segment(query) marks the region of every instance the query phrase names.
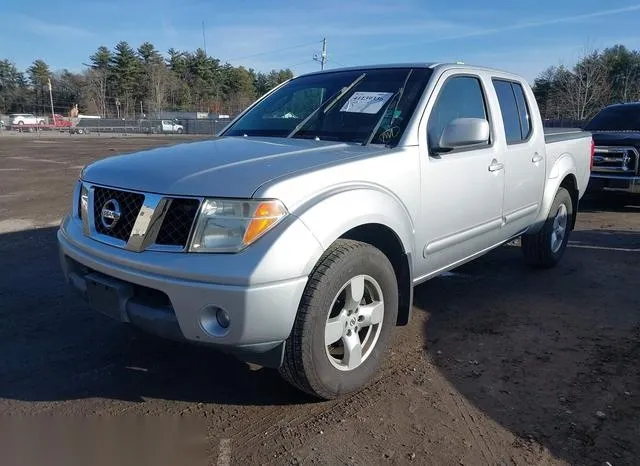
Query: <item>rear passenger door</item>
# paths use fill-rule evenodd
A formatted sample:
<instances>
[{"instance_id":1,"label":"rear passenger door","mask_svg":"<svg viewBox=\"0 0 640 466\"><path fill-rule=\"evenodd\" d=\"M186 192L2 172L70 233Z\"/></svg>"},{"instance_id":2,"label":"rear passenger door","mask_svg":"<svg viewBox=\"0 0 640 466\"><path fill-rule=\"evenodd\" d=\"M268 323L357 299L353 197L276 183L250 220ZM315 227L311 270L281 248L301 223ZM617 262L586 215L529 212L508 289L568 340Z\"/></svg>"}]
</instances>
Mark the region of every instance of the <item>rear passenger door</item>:
<instances>
[{"instance_id":1,"label":"rear passenger door","mask_svg":"<svg viewBox=\"0 0 640 466\"><path fill-rule=\"evenodd\" d=\"M542 200L545 181L545 171L544 134L533 125L531 106L528 102L534 97L525 95L525 90L519 82L495 78L492 81L499 105L501 116L498 123L503 128L497 133L496 144L503 150L505 160L504 229L505 236L514 236L529 226L537 216Z\"/></svg>"},{"instance_id":2,"label":"rear passenger door","mask_svg":"<svg viewBox=\"0 0 640 466\"><path fill-rule=\"evenodd\" d=\"M416 263L416 280L425 279L490 247L499 240L502 217L502 198L504 190L504 175L502 155L495 147L491 130L489 142L445 152L436 149L445 126L458 118L479 118L487 120L491 129L493 121L487 97L486 87L491 85L490 79L478 75L449 71L440 77L425 111L419 130L421 158L421 211L420 224L416 230L416 244L422 257Z\"/></svg>"}]
</instances>

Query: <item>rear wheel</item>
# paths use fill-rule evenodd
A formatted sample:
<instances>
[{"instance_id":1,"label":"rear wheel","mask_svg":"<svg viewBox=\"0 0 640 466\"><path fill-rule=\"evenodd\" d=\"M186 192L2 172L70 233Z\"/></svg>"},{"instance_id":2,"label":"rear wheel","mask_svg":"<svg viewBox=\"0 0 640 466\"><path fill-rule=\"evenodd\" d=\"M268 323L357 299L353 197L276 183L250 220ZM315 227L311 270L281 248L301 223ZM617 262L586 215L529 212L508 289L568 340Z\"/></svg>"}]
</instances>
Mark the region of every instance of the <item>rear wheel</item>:
<instances>
[{"instance_id":1,"label":"rear wheel","mask_svg":"<svg viewBox=\"0 0 640 466\"><path fill-rule=\"evenodd\" d=\"M542 228L537 234L522 236L522 248L525 258L529 264L538 267L543 267L547 268L555 266L561 259L565 251L569 237L574 214L573 207L573 202L570 193L565 188L561 187L558 191L550 210L549 215Z\"/></svg>"},{"instance_id":2,"label":"rear wheel","mask_svg":"<svg viewBox=\"0 0 640 466\"><path fill-rule=\"evenodd\" d=\"M294 386L316 397L327 399L358 391L366 386L374 376L386 351L391 334L397 320L398 298L397 282L392 265L382 252L368 244L350 240L337 240L325 253L311 274L300 304L293 330L286 343L284 363L280 370L281 375Z\"/></svg>"}]
</instances>

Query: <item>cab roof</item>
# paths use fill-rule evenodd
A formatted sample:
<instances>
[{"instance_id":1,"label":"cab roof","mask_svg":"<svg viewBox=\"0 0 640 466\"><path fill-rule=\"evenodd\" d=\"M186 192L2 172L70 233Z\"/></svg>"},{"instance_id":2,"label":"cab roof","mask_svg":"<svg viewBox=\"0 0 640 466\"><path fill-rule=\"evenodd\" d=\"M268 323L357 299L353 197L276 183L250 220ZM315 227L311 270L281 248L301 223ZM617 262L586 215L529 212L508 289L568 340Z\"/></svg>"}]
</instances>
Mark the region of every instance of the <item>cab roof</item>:
<instances>
[{"instance_id":1,"label":"cab roof","mask_svg":"<svg viewBox=\"0 0 640 466\"><path fill-rule=\"evenodd\" d=\"M474 71L481 71L505 75L518 76L513 73L503 70L458 62L405 62L403 63L390 63L344 67L334 68L318 71L305 73L296 77L324 74L340 71L352 71L374 69L412 68L445 69L456 69Z\"/></svg>"}]
</instances>

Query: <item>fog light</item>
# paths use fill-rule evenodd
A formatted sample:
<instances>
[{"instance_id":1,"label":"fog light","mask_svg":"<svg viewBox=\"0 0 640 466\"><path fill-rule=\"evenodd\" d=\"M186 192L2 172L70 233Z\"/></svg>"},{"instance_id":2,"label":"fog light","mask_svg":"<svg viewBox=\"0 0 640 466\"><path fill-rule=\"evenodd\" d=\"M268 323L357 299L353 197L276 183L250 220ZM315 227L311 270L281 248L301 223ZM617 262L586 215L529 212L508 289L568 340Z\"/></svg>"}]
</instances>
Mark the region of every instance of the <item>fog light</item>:
<instances>
[{"instance_id":1,"label":"fog light","mask_svg":"<svg viewBox=\"0 0 640 466\"><path fill-rule=\"evenodd\" d=\"M216 318L218 322L218 323L221 327L227 329L230 323L230 317L227 311L223 310L225 309L218 308L216 312Z\"/></svg>"}]
</instances>

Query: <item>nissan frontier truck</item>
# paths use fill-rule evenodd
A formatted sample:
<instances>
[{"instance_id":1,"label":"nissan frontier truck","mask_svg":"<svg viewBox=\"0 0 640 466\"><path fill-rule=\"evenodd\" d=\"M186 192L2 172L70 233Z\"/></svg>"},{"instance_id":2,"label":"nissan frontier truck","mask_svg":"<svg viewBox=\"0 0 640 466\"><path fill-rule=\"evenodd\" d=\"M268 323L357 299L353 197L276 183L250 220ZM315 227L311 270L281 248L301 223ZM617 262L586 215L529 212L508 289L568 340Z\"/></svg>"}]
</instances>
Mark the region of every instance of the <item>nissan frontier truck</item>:
<instances>
[{"instance_id":1,"label":"nissan frontier truck","mask_svg":"<svg viewBox=\"0 0 640 466\"><path fill-rule=\"evenodd\" d=\"M70 210L57 233L62 266L68 282L86 298L90 307L126 325L160 337L210 345L245 361L277 369L289 383L315 397L329 399L360 391L371 381L386 354L394 328L410 322L414 287L519 237L525 261L538 268L554 267L563 257L589 177L594 148L591 133L578 130L545 131L533 92L524 78L512 73L464 64L412 63L324 70L292 78L264 95L229 123L217 138L106 158L84 167L75 186Z\"/></svg>"}]
</instances>

